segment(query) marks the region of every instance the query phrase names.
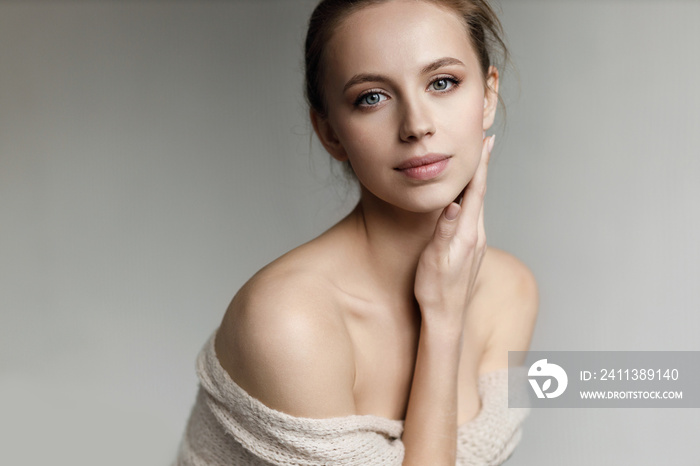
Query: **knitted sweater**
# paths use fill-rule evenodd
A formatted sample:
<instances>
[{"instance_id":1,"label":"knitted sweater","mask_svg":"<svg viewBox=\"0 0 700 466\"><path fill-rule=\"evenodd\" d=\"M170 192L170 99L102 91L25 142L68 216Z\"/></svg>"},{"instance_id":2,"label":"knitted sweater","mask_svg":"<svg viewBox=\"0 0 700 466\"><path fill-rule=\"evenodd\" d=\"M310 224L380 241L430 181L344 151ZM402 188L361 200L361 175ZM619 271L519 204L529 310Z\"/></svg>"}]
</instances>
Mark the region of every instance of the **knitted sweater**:
<instances>
[{"instance_id":1,"label":"knitted sweater","mask_svg":"<svg viewBox=\"0 0 700 466\"><path fill-rule=\"evenodd\" d=\"M220 364L214 350L215 331L197 357L197 372L200 382L199 389L174 466L273 465L401 465L405 449L401 440L404 422L372 415L358 415L321 419L296 417L270 408L251 396L234 382ZM521 424L528 413L528 409L507 408L508 370L504 369L483 374L479 377L478 388L483 406L475 418L458 428L457 466L484 465L499 465L508 458L521 438Z\"/></svg>"}]
</instances>

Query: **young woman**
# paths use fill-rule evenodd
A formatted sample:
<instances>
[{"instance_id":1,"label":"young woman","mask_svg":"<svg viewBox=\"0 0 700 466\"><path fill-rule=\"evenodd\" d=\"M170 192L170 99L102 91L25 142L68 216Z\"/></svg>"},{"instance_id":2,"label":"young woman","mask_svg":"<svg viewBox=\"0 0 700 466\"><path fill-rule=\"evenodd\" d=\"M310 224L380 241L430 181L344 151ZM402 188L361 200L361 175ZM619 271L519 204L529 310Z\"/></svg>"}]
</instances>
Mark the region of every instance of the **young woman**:
<instances>
[{"instance_id":1,"label":"young woman","mask_svg":"<svg viewBox=\"0 0 700 466\"><path fill-rule=\"evenodd\" d=\"M498 101L499 72L491 63L491 44L500 42L498 20L484 0L323 0L311 17L306 44L307 95L313 129L330 155L351 167L362 191L357 208L324 234L284 255L258 272L235 296L217 332L210 339L197 360L201 387L180 450L178 464L399 464L422 465L499 464L509 456L519 439L523 410L507 409L507 351L528 349L537 310L537 289L530 271L512 255L486 246L483 218L487 168L495 137L484 135L493 123Z\"/></svg>"}]
</instances>

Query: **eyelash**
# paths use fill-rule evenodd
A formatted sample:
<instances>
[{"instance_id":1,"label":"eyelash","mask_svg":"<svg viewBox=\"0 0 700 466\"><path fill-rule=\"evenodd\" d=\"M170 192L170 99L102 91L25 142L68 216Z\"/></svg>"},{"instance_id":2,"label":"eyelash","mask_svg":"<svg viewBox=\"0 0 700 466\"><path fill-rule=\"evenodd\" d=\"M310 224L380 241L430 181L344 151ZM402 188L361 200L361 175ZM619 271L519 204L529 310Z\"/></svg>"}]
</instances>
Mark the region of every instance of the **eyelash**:
<instances>
[{"instance_id":1,"label":"eyelash","mask_svg":"<svg viewBox=\"0 0 700 466\"><path fill-rule=\"evenodd\" d=\"M462 80L453 76L438 76L430 82L429 87L433 85L437 82L442 80L450 82L452 85L449 89L443 90L436 90L435 92L443 94L449 93L457 88L462 84ZM354 107L365 108L370 108L374 107L379 104L371 104L363 105L362 100L368 96L376 94L381 95L385 95L384 93L378 90L371 89L358 96L354 103Z\"/></svg>"}]
</instances>

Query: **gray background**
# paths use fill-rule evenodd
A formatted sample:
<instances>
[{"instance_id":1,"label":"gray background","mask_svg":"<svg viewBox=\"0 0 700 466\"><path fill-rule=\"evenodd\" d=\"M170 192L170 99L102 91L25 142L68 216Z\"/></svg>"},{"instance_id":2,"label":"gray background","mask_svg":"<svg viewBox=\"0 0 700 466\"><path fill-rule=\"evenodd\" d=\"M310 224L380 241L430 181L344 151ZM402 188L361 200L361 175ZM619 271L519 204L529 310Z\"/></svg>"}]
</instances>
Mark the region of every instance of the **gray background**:
<instances>
[{"instance_id":1,"label":"gray background","mask_svg":"<svg viewBox=\"0 0 700 466\"><path fill-rule=\"evenodd\" d=\"M173 458L197 389L193 360L239 286L262 265L324 230L350 209L355 195L330 170L327 156L312 139L301 92L301 42L312 0L243 2L185 1L168 2L0 1L0 435L2 464L139 465L166 464ZM698 350L700 259L698 240L700 185L699 1L551 1L513 0L500 2L516 68L505 76L503 92L509 112L505 132L499 132L490 171L487 211L489 243L518 255L537 275L541 293L541 308L532 350ZM510 465L618 465L697 464L698 410L688 409L583 410L563 409L534 411Z\"/></svg>"}]
</instances>

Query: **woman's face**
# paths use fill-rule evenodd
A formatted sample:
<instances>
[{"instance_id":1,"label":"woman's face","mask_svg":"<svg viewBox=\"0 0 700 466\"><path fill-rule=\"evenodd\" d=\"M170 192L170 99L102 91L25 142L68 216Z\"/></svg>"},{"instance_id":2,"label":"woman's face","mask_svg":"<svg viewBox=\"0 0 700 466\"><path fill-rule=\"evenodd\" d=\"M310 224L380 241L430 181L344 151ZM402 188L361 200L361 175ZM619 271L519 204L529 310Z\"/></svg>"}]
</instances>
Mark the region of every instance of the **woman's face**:
<instances>
[{"instance_id":1,"label":"woman's face","mask_svg":"<svg viewBox=\"0 0 700 466\"><path fill-rule=\"evenodd\" d=\"M372 195L390 204L412 212L428 212L443 208L456 198L474 174L481 154L483 132L492 125L496 102L495 92L485 93L485 85L477 56L470 42L461 18L451 11L426 2L411 0L394 0L361 9L345 19L335 31L327 46L324 65L326 72L324 90L328 111L327 119L314 118L314 125L324 145L336 159L349 160L358 179L364 188L363 195ZM493 68L489 78L492 87L497 90L498 74Z\"/></svg>"}]
</instances>

